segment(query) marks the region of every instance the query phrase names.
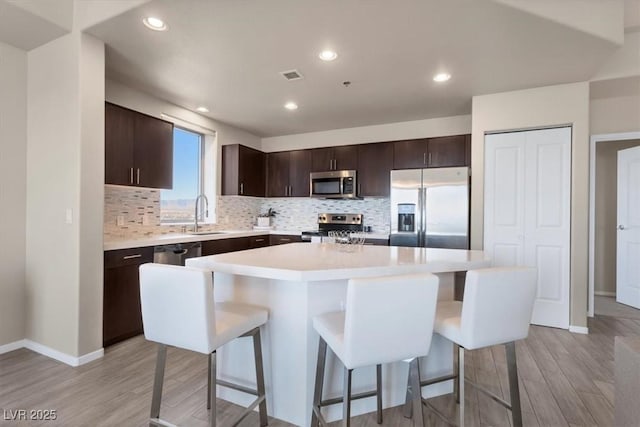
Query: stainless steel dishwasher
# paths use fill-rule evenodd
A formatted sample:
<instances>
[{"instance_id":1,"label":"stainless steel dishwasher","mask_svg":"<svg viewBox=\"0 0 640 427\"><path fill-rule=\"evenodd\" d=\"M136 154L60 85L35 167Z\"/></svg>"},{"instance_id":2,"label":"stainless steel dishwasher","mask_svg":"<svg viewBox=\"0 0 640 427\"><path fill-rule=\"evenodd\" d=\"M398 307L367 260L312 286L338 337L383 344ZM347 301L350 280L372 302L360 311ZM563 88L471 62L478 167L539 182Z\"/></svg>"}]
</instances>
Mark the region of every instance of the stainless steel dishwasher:
<instances>
[{"instance_id":1,"label":"stainless steel dishwasher","mask_svg":"<svg viewBox=\"0 0 640 427\"><path fill-rule=\"evenodd\" d=\"M194 243L184 243L156 246L154 247L154 263L185 266L185 260L189 258L201 256L201 242L196 242Z\"/></svg>"}]
</instances>

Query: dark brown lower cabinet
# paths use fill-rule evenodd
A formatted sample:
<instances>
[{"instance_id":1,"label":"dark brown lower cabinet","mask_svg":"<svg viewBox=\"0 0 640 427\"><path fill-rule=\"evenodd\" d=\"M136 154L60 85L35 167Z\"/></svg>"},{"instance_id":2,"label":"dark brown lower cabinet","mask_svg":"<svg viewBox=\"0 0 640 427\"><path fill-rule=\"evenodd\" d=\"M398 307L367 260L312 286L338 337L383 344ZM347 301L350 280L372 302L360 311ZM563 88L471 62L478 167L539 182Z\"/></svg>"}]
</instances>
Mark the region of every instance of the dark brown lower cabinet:
<instances>
[{"instance_id":1,"label":"dark brown lower cabinet","mask_svg":"<svg viewBox=\"0 0 640 427\"><path fill-rule=\"evenodd\" d=\"M153 261L153 247L145 247L111 251L104 252L104 278L103 301L103 346L105 347L142 333L143 329L140 304L139 273L139 265Z\"/></svg>"},{"instance_id":2,"label":"dark brown lower cabinet","mask_svg":"<svg viewBox=\"0 0 640 427\"><path fill-rule=\"evenodd\" d=\"M269 235L262 235L260 236L253 236L249 237L249 248L251 249L265 247L270 246L270 240Z\"/></svg>"},{"instance_id":3,"label":"dark brown lower cabinet","mask_svg":"<svg viewBox=\"0 0 640 427\"><path fill-rule=\"evenodd\" d=\"M248 237L239 237L241 238L220 239L218 240L202 241L202 256L216 255L217 254L246 250L250 248L250 241Z\"/></svg>"},{"instance_id":4,"label":"dark brown lower cabinet","mask_svg":"<svg viewBox=\"0 0 640 427\"><path fill-rule=\"evenodd\" d=\"M387 239L365 239L364 245L372 245L389 246L389 240Z\"/></svg>"},{"instance_id":5,"label":"dark brown lower cabinet","mask_svg":"<svg viewBox=\"0 0 640 427\"><path fill-rule=\"evenodd\" d=\"M270 235L270 245L277 245L298 242L302 242L302 240L301 236L297 235Z\"/></svg>"}]
</instances>

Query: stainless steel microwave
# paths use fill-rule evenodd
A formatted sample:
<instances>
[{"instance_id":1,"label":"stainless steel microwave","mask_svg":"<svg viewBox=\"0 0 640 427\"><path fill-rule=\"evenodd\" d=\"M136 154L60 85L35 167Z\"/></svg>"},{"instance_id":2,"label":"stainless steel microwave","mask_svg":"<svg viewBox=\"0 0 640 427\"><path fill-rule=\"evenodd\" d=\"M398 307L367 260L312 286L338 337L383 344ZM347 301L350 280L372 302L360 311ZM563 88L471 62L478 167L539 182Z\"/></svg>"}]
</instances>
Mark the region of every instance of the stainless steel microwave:
<instances>
[{"instance_id":1,"label":"stainless steel microwave","mask_svg":"<svg viewBox=\"0 0 640 427\"><path fill-rule=\"evenodd\" d=\"M316 172L310 174L310 196L317 198L341 198L350 199L357 198L356 170L344 170L342 171Z\"/></svg>"}]
</instances>

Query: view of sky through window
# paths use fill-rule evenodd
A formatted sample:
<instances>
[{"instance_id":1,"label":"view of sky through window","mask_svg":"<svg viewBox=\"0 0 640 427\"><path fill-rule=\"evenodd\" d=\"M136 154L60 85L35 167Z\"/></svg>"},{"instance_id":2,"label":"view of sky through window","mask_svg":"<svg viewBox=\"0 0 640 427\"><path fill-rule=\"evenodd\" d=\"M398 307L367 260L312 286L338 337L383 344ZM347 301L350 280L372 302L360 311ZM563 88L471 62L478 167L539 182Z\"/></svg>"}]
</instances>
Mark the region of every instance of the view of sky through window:
<instances>
[{"instance_id":1,"label":"view of sky through window","mask_svg":"<svg viewBox=\"0 0 640 427\"><path fill-rule=\"evenodd\" d=\"M201 173L200 168L201 160L201 135L180 128L174 127L173 176L173 190L161 190L161 222L189 222L194 220L194 212L195 200L200 192Z\"/></svg>"}]
</instances>

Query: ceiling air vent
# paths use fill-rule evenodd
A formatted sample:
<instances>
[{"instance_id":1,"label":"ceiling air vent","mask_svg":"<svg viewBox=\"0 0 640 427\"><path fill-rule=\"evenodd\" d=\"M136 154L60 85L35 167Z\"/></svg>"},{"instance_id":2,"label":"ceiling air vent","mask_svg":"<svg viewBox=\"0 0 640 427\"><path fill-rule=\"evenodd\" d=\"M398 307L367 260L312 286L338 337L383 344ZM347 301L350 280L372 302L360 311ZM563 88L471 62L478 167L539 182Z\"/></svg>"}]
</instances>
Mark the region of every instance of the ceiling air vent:
<instances>
[{"instance_id":1,"label":"ceiling air vent","mask_svg":"<svg viewBox=\"0 0 640 427\"><path fill-rule=\"evenodd\" d=\"M303 77L301 73L300 73L296 70L290 70L288 71L279 72L284 78L290 81L302 79Z\"/></svg>"}]
</instances>

